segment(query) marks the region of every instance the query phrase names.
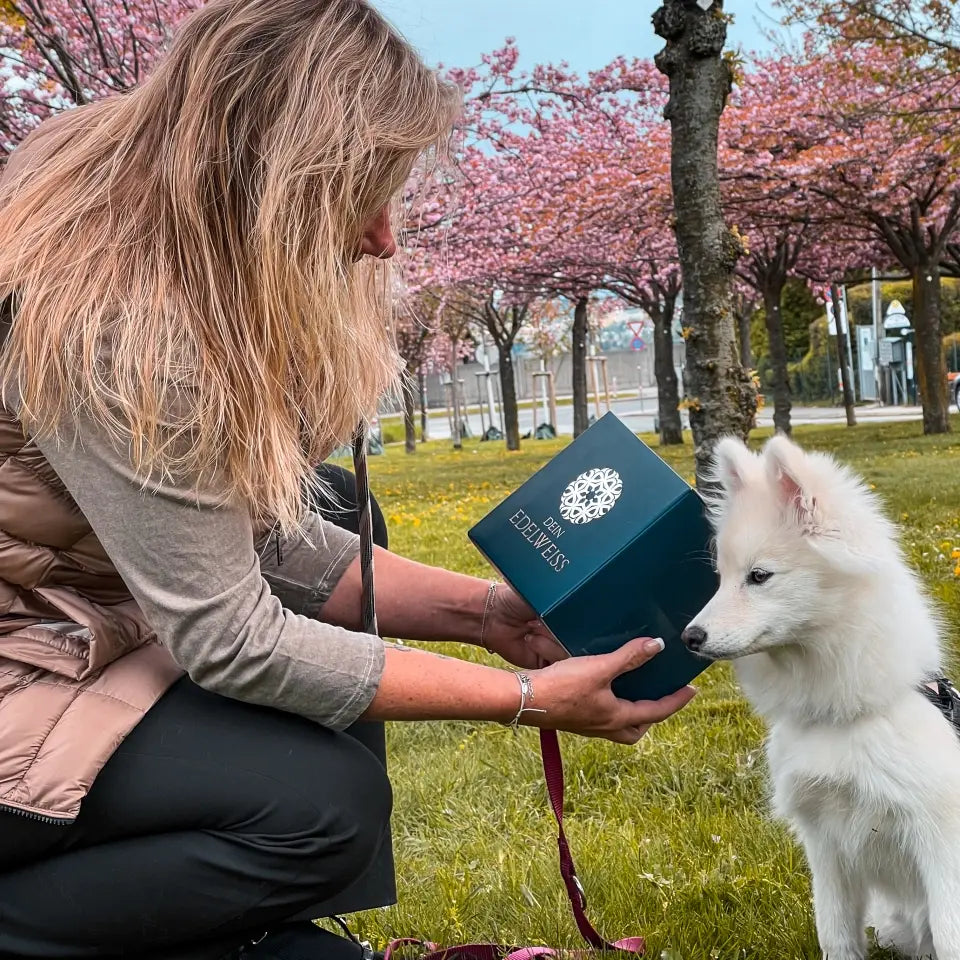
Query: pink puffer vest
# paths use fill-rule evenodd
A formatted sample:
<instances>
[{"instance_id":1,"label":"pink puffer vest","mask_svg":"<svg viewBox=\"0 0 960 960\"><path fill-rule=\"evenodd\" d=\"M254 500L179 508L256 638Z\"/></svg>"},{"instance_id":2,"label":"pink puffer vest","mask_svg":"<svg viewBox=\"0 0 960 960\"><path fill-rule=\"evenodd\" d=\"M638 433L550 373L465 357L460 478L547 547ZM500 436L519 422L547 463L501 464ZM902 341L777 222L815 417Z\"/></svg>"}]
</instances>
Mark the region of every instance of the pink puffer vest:
<instances>
[{"instance_id":1,"label":"pink puffer vest","mask_svg":"<svg viewBox=\"0 0 960 960\"><path fill-rule=\"evenodd\" d=\"M98 772L125 736L181 672L151 634L136 605L84 517L36 447L24 438L20 425L10 413L0 407L0 810L9 809L35 817L69 820L75 817L82 799Z\"/></svg>"}]
</instances>

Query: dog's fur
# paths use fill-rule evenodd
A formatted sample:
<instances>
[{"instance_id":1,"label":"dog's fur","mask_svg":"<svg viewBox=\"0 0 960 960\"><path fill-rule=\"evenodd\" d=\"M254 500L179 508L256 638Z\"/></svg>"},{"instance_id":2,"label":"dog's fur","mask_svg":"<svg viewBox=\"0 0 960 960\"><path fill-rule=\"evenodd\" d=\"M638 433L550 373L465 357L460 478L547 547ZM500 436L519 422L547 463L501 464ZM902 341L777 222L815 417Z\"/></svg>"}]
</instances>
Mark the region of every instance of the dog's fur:
<instances>
[{"instance_id":1,"label":"dog's fur","mask_svg":"<svg viewBox=\"0 0 960 960\"><path fill-rule=\"evenodd\" d=\"M960 744L951 723L917 689L942 669L937 619L902 557L893 528L864 484L829 456L805 452L784 437L774 437L757 456L735 439L720 442L715 458L719 494L709 503L717 537L720 590L690 625L702 629L700 654L712 659L733 659L743 691L770 727L767 748L775 814L786 820L804 847L812 874L816 922L821 949L828 960L861 960L866 954L866 927L875 927L878 940L911 956L933 956L940 960L960 960ZM773 574L764 584L749 582L754 569Z\"/></svg>"}]
</instances>

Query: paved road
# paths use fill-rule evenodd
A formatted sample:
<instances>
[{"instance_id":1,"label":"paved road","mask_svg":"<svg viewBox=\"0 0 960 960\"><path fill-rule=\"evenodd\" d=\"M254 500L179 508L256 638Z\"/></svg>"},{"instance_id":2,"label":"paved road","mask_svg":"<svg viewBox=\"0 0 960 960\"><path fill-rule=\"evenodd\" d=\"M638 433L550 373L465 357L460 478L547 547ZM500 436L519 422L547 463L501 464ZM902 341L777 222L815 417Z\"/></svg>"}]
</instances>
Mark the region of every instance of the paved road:
<instances>
[{"instance_id":1,"label":"paved road","mask_svg":"<svg viewBox=\"0 0 960 960\"><path fill-rule=\"evenodd\" d=\"M656 407L656 394L651 390L642 398L613 401L612 410L635 432L653 432ZM922 413L920 406L900 407L861 406L857 408L857 421L884 422L901 422L921 419ZM846 422L843 408L794 406L791 421L794 425L839 423ZM431 417L429 426L431 439L450 439L451 433L446 417ZM558 406L559 433L572 435L572 406ZM521 436L533 428L533 412L529 409L520 409L520 424ZM757 418L760 426L772 426L773 407L766 407ZM470 426L475 437L482 433L480 415L470 414ZM591 402L590 408L591 416L596 410ZM542 416L538 415L537 423L542 422ZM602 405L601 413L607 409Z\"/></svg>"}]
</instances>

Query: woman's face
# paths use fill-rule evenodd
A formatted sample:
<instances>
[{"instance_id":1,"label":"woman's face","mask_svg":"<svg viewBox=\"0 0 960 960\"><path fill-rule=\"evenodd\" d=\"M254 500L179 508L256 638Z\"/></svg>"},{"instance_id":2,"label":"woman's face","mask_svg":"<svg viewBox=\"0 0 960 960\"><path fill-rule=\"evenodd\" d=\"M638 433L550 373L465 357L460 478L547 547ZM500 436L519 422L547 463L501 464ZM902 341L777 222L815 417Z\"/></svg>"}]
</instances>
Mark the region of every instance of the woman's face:
<instances>
[{"instance_id":1,"label":"woman's face","mask_svg":"<svg viewBox=\"0 0 960 960\"><path fill-rule=\"evenodd\" d=\"M389 207L384 206L380 211L365 222L363 228L360 250L356 257L357 261L365 255L380 259L390 259L396 252L396 243L390 223Z\"/></svg>"}]
</instances>

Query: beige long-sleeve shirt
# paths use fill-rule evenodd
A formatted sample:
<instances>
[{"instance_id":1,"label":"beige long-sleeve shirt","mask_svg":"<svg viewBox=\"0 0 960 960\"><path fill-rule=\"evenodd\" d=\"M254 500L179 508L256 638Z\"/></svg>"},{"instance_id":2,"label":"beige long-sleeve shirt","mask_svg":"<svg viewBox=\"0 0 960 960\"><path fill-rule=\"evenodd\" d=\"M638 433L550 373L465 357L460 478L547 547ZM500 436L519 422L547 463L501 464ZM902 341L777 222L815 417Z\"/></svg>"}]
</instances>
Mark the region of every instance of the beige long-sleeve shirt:
<instances>
[{"instance_id":1,"label":"beige long-sleeve shirt","mask_svg":"<svg viewBox=\"0 0 960 960\"><path fill-rule=\"evenodd\" d=\"M223 695L296 713L338 730L347 727L361 715L375 695L384 666L384 645L381 638L340 628L314 618L359 550L358 537L310 513L305 537L283 540L278 551L272 536L256 537L248 511L239 506L220 506L211 498L188 488L160 483L143 487L125 457L95 429L84 424L70 440L38 439L37 444L80 507L159 639L197 684Z\"/></svg>"}]
</instances>

